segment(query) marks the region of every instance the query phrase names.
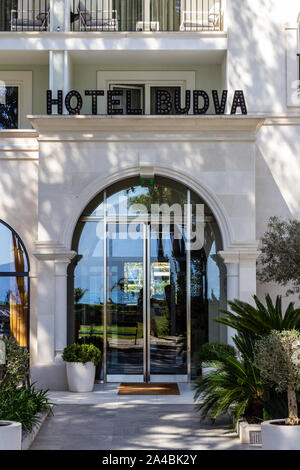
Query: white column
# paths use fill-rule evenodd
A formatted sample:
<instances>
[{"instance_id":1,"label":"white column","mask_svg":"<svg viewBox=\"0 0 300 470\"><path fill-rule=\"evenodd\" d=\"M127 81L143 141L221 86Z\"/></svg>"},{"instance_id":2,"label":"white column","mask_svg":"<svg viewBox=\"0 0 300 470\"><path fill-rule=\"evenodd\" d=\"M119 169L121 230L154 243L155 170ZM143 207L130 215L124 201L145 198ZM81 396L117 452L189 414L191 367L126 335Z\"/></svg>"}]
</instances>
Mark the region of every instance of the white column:
<instances>
[{"instance_id":1,"label":"white column","mask_svg":"<svg viewBox=\"0 0 300 470\"><path fill-rule=\"evenodd\" d=\"M59 361L62 352L67 343L67 267L77 252L65 250L63 246L50 242L35 242L38 249L34 254L38 260L38 298L37 337L37 346L38 352L37 363L53 363Z\"/></svg>"},{"instance_id":2,"label":"white column","mask_svg":"<svg viewBox=\"0 0 300 470\"><path fill-rule=\"evenodd\" d=\"M46 364L54 362L54 321L55 299L54 293L55 289L53 275L53 261L46 259L39 259L38 264L37 300L37 310L38 314L37 319L37 359L38 363Z\"/></svg>"},{"instance_id":3,"label":"white column","mask_svg":"<svg viewBox=\"0 0 300 470\"><path fill-rule=\"evenodd\" d=\"M54 320L55 328L55 362L62 362L62 354L63 350L67 345L67 269L70 262L70 258L63 258L55 260L55 316Z\"/></svg>"},{"instance_id":4,"label":"white column","mask_svg":"<svg viewBox=\"0 0 300 470\"><path fill-rule=\"evenodd\" d=\"M226 265L227 271L227 301L231 301L235 299L239 299L239 253L233 252L219 252L223 259ZM232 338L237 332L231 327L227 327L227 344L234 345Z\"/></svg>"},{"instance_id":5,"label":"white column","mask_svg":"<svg viewBox=\"0 0 300 470\"><path fill-rule=\"evenodd\" d=\"M227 301L231 301L237 299L250 303L253 303L253 296L256 292L256 260L260 253L257 249L257 242L246 244L233 244L231 250L220 252L218 253L223 258L227 268ZM228 326L227 339L228 344L233 344L232 338L236 333L236 331Z\"/></svg>"}]
</instances>

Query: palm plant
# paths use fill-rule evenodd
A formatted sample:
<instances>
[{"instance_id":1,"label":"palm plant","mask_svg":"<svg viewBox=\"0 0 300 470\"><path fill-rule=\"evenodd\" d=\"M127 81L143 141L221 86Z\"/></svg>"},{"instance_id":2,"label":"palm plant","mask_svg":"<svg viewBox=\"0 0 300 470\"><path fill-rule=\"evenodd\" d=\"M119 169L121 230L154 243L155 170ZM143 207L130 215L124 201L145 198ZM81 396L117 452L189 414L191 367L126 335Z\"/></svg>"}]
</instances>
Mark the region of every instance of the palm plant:
<instances>
[{"instance_id":1,"label":"palm plant","mask_svg":"<svg viewBox=\"0 0 300 470\"><path fill-rule=\"evenodd\" d=\"M242 415L243 416L254 418L261 420L263 416L263 406L262 397L264 390L259 371L252 365L252 352L249 341L243 335L234 337L235 346L241 351L241 360L229 352L224 354L219 360L209 362L213 366L213 370L205 375L197 379L194 386L195 392L194 399L197 403L196 410L200 412L202 417L208 417L214 419L222 413L228 412L234 417L234 426Z\"/></svg>"},{"instance_id":2,"label":"palm plant","mask_svg":"<svg viewBox=\"0 0 300 470\"><path fill-rule=\"evenodd\" d=\"M246 334L254 338L268 334L273 330L281 331L284 330L291 330L299 327L300 321L300 309L295 309L292 301L283 314L282 309L282 300L281 296L277 296L274 304L269 294L265 295L266 306L259 300L257 296L253 296L255 306L245 302L236 299L228 302L232 311L220 310L225 316L216 318L217 322L237 330L237 332Z\"/></svg>"}]
</instances>

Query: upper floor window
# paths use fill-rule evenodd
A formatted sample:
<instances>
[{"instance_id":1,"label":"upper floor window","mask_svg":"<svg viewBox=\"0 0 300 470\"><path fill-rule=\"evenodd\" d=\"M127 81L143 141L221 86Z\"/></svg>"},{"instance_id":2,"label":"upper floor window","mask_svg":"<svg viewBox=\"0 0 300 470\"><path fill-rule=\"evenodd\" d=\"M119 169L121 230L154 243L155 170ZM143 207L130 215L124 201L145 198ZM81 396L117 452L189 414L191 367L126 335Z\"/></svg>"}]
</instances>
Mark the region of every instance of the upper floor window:
<instances>
[{"instance_id":1,"label":"upper floor window","mask_svg":"<svg viewBox=\"0 0 300 470\"><path fill-rule=\"evenodd\" d=\"M0 129L15 129L19 127L19 86L6 86L4 83L2 86L0 82Z\"/></svg>"},{"instance_id":2,"label":"upper floor window","mask_svg":"<svg viewBox=\"0 0 300 470\"><path fill-rule=\"evenodd\" d=\"M27 115L32 114L32 72L14 71L0 71L0 130L10 129L27 128L29 127L29 123L26 117Z\"/></svg>"},{"instance_id":3,"label":"upper floor window","mask_svg":"<svg viewBox=\"0 0 300 470\"><path fill-rule=\"evenodd\" d=\"M29 264L27 254L22 242L18 235L8 226L4 222L0 221L0 335L5 335L14 337L20 346L28 346L28 329L29 307Z\"/></svg>"},{"instance_id":4,"label":"upper floor window","mask_svg":"<svg viewBox=\"0 0 300 470\"><path fill-rule=\"evenodd\" d=\"M157 114L156 104L157 106L156 93L159 90L165 92L170 96L171 108L168 114L176 114L174 105L176 91L180 93L181 100L183 107L185 102L185 91L195 89L195 73L188 71L120 71L99 71L97 75L97 88L104 90L106 95L109 90L113 91L122 90L122 95L115 98L120 102L114 108L123 109L123 114L126 114L127 98L127 91L130 91L131 101L131 109L141 109L143 115L153 115ZM100 104L101 114L107 114L106 101L100 98Z\"/></svg>"}]
</instances>

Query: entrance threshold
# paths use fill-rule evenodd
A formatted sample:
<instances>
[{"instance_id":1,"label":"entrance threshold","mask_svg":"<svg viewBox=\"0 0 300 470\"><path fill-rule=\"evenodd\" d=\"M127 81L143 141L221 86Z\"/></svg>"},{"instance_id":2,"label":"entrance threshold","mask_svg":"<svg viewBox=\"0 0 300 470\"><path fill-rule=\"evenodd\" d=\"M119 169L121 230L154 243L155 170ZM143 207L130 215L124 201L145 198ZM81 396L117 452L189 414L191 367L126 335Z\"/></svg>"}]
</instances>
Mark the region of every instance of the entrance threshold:
<instances>
[{"instance_id":1,"label":"entrance threshold","mask_svg":"<svg viewBox=\"0 0 300 470\"><path fill-rule=\"evenodd\" d=\"M156 375L152 374L150 378L150 383L188 383L189 379L187 375ZM123 382L130 383L144 383L145 381L143 375L107 375L107 383L119 383Z\"/></svg>"}]
</instances>

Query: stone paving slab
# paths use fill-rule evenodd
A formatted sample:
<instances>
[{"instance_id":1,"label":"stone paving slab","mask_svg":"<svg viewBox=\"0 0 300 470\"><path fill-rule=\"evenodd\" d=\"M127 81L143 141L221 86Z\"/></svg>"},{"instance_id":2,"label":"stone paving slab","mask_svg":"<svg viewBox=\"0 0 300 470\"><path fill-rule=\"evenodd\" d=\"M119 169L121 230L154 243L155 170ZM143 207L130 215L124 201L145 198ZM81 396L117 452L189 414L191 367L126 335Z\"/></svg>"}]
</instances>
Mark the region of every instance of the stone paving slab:
<instances>
[{"instance_id":1,"label":"stone paving slab","mask_svg":"<svg viewBox=\"0 0 300 470\"><path fill-rule=\"evenodd\" d=\"M137 404L133 402L120 403L116 406L107 406L107 403L84 404L60 404L54 408L54 415L48 417L30 450L160 450L175 449L196 450L229 450L257 449L257 447L241 445L236 435L229 426L215 426L201 423L193 404L182 404L179 409L178 404Z\"/></svg>"}]
</instances>

